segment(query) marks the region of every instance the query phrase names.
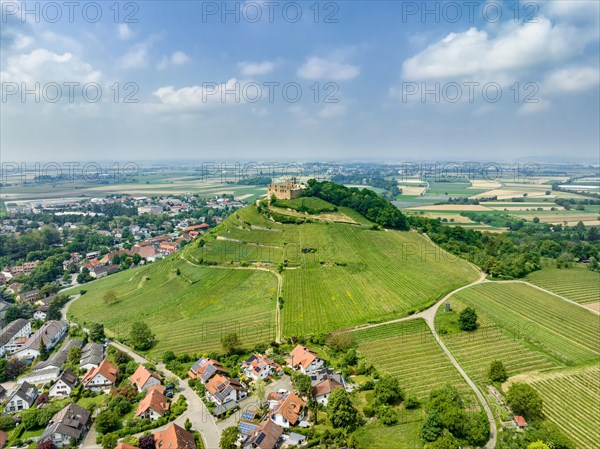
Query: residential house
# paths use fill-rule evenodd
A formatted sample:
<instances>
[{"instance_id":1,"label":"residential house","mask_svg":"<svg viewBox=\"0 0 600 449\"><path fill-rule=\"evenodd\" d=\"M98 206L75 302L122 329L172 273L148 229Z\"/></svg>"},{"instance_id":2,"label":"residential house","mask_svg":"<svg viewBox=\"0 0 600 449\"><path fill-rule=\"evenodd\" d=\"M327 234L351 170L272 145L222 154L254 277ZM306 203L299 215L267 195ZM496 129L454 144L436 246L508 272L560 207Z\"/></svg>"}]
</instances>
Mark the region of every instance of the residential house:
<instances>
[{"instance_id":1,"label":"residential house","mask_svg":"<svg viewBox=\"0 0 600 449\"><path fill-rule=\"evenodd\" d=\"M38 441L40 443L47 441L51 441L56 447L60 447L71 446L71 441L79 441L84 433L89 428L89 424L91 412L81 406L71 403L55 414L51 419Z\"/></svg>"},{"instance_id":2,"label":"residential house","mask_svg":"<svg viewBox=\"0 0 600 449\"><path fill-rule=\"evenodd\" d=\"M16 282L11 283L6 289L6 293L7 292L11 294L15 294L21 290L23 288L24 284Z\"/></svg>"},{"instance_id":3,"label":"residential house","mask_svg":"<svg viewBox=\"0 0 600 449\"><path fill-rule=\"evenodd\" d=\"M328 368L322 368L311 373L312 395L319 404L327 405L329 396L334 389L341 388L346 389L346 382L344 376Z\"/></svg>"},{"instance_id":4,"label":"residential house","mask_svg":"<svg viewBox=\"0 0 600 449\"><path fill-rule=\"evenodd\" d=\"M283 368L272 359L267 357L267 356L254 353L242 364L242 370L246 377L253 380L264 379L275 374L279 375L283 374Z\"/></svg>"},{"instance_id":5,"label":"residential house","mask_svg":"<svg viewBox=\"0 0 600 449\"><path fill-rule=\"evenodd\" d=\"M80 340L75 339L69 340L64 343L59 350L54 353L48 360L40 362L33 367L33 371L45 369L51 367L61 369L64 364L67 360L70 350L75 347L81 347L82 343Z\"/></svg>"},{"instance_id":6,"label":"residential house","mask_svg":"<svg viewBox=\"0 0 600 449\"><path fill-rule=\"evenodd\" d=\"M135 416L137 417L151 419L149 420L154 421L164 416L168 410L170 405L167 398L164 394L164 387L160 385L156 385L149 388L145 398L140 401Z\"/></svg>"},{"instance_id":7,"label":"residential house","mask_svg":"<svg viewBox=\"0 0 600 449\"><path fill-rule=\"evenodd\" d=\"M10 396L6 404L4 413L11 413L29 409L34 403L38 395L37 389L32 385L24 381Z\"/></svg>"},{"instance_id":8,"label":"residential house","mask_svg":"<svg viewBox=\"0 0 600 449\"><path fill-rule=\"evenodd\" d=\"M90 342L84 346L82 350L82 354L80 362L80 367L88 371L91 369L98 367L104 358L104 346L98 343Z\"/></svg>"},{"instance_id":9,"label":"residential house","mask_svg":"<svg viewBox=\"0 0 600 449\"><path fill-rule=\"evenodd\" d=\"M218 374L221 375L226 376L230 373L216 360L202 357L189 369L188 374L190 378L195 379L202 381L200 383L206 384L214 376Z\"/></svg>"},{"instance_id":10,"label":"residential house","mask_svg":"<svg viewBox=\"0 0 600 449\"><path fill-rule=\"evenodd\" d=\"M187 431L174 423L171 423L166 430L154 433L155 445L156 449L196 449L195 439L193 434Z\"/></svg>"},{"instance_id":11,"label":"residential house","mask_svg":"<svg viewBox=\"0 0 600 449\"><path fill-rule=\"evenodd\" d=\"M129 377L129 381L137 388L139 392L145 391L150 387L162 384L160 376L144 367L144 366L140 364L134 373L134 374Z\"/></svg>"},{"instance_id":12,"label":"residential house","mask_svg":"<svg viewBox=\"0 0 600 449\"><path fill-rule=\"evenodd\" d=\"M51 386L48 394L50 397L65 396L63 397L69 396L77 385L78 381L77 375L67 368L60 376L56 382Z\"/></svg>"},{"instance_id":13,"label":"residential house","mask_svg":"<svg viewBox=\"0 0 600 449\"><path fill-rule=\"evenodd\" d=\"M118 368L105 358L98 366L89 370L83 378L82 381L84 388L97 392L102 391L107 392L116 385L118 371Z\"/></svg>"},{"instance_id":14,"label":"residential house","mask_svg":"<svg viewBox=\"0 0 600 449\"><path fill-rule=\"evenodd\" d=\"M44 342L47 350L50 350L65 336L67 329L66 323L62 321L56 321L52 320L45 323L31 336L29 338L22 348L15 352L16 357L23 360L29 360L31 361L40 355L41 343Z\"/></svg>"},{"instance_id":15,"label":"residential house","mask_svg":"<svg viewBox=\"0 0 600 449\"><path fill-rule=\"evenodd\" d=\"M316 353L301 345L297 345L290 353L290 357L286 358L286 364L293 369L299 371L303 374L309 374L324 366L324 360L318 357Z\"/></svg>"},{"instance_id":16,"label":"residential house","mask_svg":"<svg viewBox=\"0 0 600 449\"><path fill-rule=\"evenodd\" d=\"M120 266L116 265L110 265L106 266L102 265L98 265L93 267L90 271L90 276L95 277L93 278L99 279L105 277L118 271Z\"/></svg>"},{"instance_id":17,"label":"residential house","mask_svg":"<svg viewBox=\"0 0 600 449\"><path fill-rule=\"evenodd\" d=\"M306 403L293 392L287 392L283 393L271 393L268 395L269 409L269 418L278 425L285 428L296 426L302 421L305 415Z\"/></svg>"},{"instance_id":18,"label":"residential house","mask_svg":"<svg viewBox=\"0 0 600 449\"><path fill-rule=\"evenodd\" d=\"M0 330L0 356L4 356L6 354L11 354L22 346L25 342L21 339L27 339L32 332L31 325L28 320L20 318L10 323L5 327Z\"/></svg>"},{"instance_id":19,"label":"residential house","mask_svg":"<svg viewBox=\"0 0 600 449\"><path fill-rule=\"evenodd\" d=\"M236 379L231 379L216 373L206 385L206 394L208 399L218 405L223 405L227 403L236 403L247 397L247 392L242 384Z\"/></svg>"},{"instance_id":20,"label":"residential house","mask_svg":"<svg viewBox=\"0 0 600 449\"><path fill-rule=\"evenodd\" d=\"M26 382L35 385L42 385L56 381L60 376L61 371L60 368L52 367L46 367L46 368L37 370L33 370L17 379L17 383L21 383Z\"/></svg>"},{"instance_id":21,"label":"residential house","mask_svg":"<svg viewBox=\"0 0 600 449\"><path fill-rule=\"evenodd\" d=\"M284 430L273 422L269 420L266 420L262 422L254 433L248 437L242 445L242 449L272 449L276 448L284 432Z\"/></svg>"},{"instance_id":22,"label":"residential house","mask_svg":"<svg viewBox=\"0 0 600 449\"><path fill-rule=\"evenodd\" d=\"M48 306L39 306L35 312L34 311L33 318L36 320L40 320L45 321L47 316Z\"/></svg>"},{"instance_id":23,"label":"residential house","mask_svg":"<svg viewBox=\"0 0 600 449\"><path fill-rule=\"evenodd\" d=\"M151 246L146 246L134 245L130 251L130 255L139 254L140 257L150 262L152 262L156 260L158 256L156 249Z\"/></svg>"},{"instance_id":24,"label":"residential house","mask_svg":"<svg viewBox=\"0 0 600 449\"><path fill-rule=\"evenodd\" d=\"M34 289L29 291L20 293L16 297L16 301L19 302L32 302L37 299L39 294L39 290L38 289Z\"/></svg>"}]
</instances>

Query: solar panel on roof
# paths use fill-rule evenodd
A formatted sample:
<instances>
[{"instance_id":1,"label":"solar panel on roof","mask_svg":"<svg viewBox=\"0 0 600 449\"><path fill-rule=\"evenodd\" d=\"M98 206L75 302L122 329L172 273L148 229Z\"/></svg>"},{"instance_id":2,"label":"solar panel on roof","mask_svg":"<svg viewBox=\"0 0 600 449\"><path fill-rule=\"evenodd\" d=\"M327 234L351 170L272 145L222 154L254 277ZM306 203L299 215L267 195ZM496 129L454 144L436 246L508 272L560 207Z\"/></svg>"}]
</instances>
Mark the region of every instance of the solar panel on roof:
<instances>
[{"instance_id":1,"label":"solar panel on roof","mask_svg":"<svg viewBox=\"0 0 600 449\"><path fill-rule=\"evenodd\" d=\"M244 422L240 422L238 426L239 431L243 434L246 435L250 435L255 432L258 427L257 425L250 423Z\"/></svg>"},{"instance_id":2,"label":"solar panel on roof","mask_svg":"<svg viewBox=\"0 0 600 449\"><path fill-rule=\"evenodd\" d=\"M247 412L243 412L241 416L241 419L248 420L253 420L256 415L256 414L252 412L246 411Z\"/></svg>"},{"instance_id":3,"label":"solar panel on roof","mask_svg":"<svg viewBox=\"0 0 600 449\"><path fill-rule=\"evenodd\" d=\"M261 434L257 439L256 443L259 444L263 441L266 436L264 433L261 433Z\"/></svg>"}]
</instances>

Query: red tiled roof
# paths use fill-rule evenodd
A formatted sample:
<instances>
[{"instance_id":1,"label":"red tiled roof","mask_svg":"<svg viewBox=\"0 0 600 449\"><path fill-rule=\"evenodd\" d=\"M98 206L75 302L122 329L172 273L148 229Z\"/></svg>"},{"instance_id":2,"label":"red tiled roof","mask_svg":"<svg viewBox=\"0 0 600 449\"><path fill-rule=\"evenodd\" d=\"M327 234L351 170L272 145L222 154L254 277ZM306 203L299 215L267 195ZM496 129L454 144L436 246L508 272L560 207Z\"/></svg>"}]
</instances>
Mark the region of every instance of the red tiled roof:
<instances>
[{"instance_id":1,"label":"red tiled roof","mask_svg":"<svg viewBox=\"0 0 600 449\"><path fill-rule=\"evenodd\" d=\"M134 374L129 377L129 381L135 386L139 389L142 389L143 387L148 381L151 377L155 377L155 378L160 380L160 377L156 374L147 369L143 365L139 365Z\"/></svg>"},{"instance_id":2,"label":"red tiled roof","mask_svg":"<svg viewBox=\"0 0 600 449\"><path fill-rule=\"evenodd\" d=\"M301 414L305 406L305 402L293 392L291 392L284 398L279 400L277 404L273 407L271 411L271 415L280 414L290 423L294 425L298 422Z\"/></svg>"},{"instance_id":3,"label":"red tiled roof","mask_svg":"<svg viewBox=\"0 0 600 449\"><path fill-rule=\"evenodd\" d=\"M135 416L137 417L144 413L148 410L152 410L162 416L164 416L166 412L169 408L169 404L167 399L161 392L156 389L151 389L147 394L144 399L141 400L136 411Z\"/></svg>"},{"instance_id":4,"label":"red tiled roof","mask_svg":"<svg viewBox=\"0 0 600 449\"><path fill-rule=\"evenodd\" d=\"M295 367L299 365L306 369L314 360L318 358L316 353L305 347L301 345L297 345L290 353L290 357L286 359L286 363Z\"/></svg>"},{"instance_id":5,"label":"red tiled roof","mask_svg":"<svg viewBox=\"0 0 600 449\"><path fill-rule=\"evenodd\" d=\"M82 380L82 384L86 385L99 373L113 384L117 383L116 382L117 376L119 369L114 365L107 359L104 359L98 367L93 368L86 373Z\"/></svg>"},{"instance_id":6,"label":"red tiled roof","mask_svg":"<svg viewBox=\"0 0 600 449\"><path fill-rule=\"evenodd\" d=\"M156 432L154 435L156 449L196 449L195 441L193 434L187 431L176 424L172 423L167 429L161 432Z\"/></svg>"},{"instance_id":7,"label":"red tiled roof","mask_svg":"<svg viewBox=\"0 0 600 449\"><path fill-rule=\"evenodd\" d=\"M515 416L513 417L518 427L527 427L528 425L524 417L520 416Z\"/></svg>"}]
</instances>

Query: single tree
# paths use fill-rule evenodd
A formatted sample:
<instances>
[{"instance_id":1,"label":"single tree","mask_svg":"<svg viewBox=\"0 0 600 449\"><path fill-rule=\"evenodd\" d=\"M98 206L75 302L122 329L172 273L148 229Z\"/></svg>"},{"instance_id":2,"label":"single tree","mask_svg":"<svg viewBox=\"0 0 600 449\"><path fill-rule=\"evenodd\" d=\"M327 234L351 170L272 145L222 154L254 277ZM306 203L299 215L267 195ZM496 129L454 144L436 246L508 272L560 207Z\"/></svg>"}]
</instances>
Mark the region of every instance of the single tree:
<instances>
[{"instance_id":1,"label":"single tree","mask_svg":"<svg viewBox=\"0 0 600 449\"><path fill-rule=\"evenodd\" d=\"M43 361L48 359L49 352L47 348L46 344L43 339L43 338L40 339L39 352L39 359Z\"/></svg>"},{"instance_id":2,"label":"single tree","mask_svg":"<svg viewBox=\"0 0 600 449\"><path fill-rule=\"evenodd\" d=\"M351 432L357 428L360 423L360 418L358 412L353 406L349 395L344 389L339 388L332 391L328 399L327 414L329 420L334 428L344 428Z\"/></svg>"},{"instance_id":3,"label":"single tree","mask_svg":"<svg viewBox=\"0 0 600 449\"><path fill-rule=\"evenodd\" d=\"M41 443L36 446L36 449L56 449L56 447L54 443L50 440L45 440L45 441Z\"/></svg>"},{"instance_id":4,"label":"single tree","mask_svg":"<svg viewBox=\"0 0 600 449\"><path fill-rule=\"evenodd\" d=\"M79 347L74 347L69 350L68 354L67 359L68 364L75 366L78 366L80 362L82 354L82 349Z\"/></svg>"},{"instance_id":5,"label":"single tree","mask_svg":"<svg viewBox=\"0 0 600 449\"><path fill-rule=\"evenodd\" d=\"M103 296L103 302L106 304L110 305L116 303L117 299L117 295L115 291L113 290L108 290Z\"/></svg>"},{"instance_id":6,"label":"single tree","mask_svg":"<svg viewBox=\"0 0 600 449\"><path fill-rule=\"evenodd\" d=\"M258 402L260 407L262 407L265 401L266 393L266 384L264 380L259 378L260 379L255 380L253 384L253 396L257 401Z\"/></svg>"},{"instance_id":7,"label":"single tree","mask_svg":"<svg viewBox=\"0 0 600 449\"><path fill-rule=\"evenodd\" d=\"M499 382L501 383L507 381L508 377L505 366L501 361L496 360L491 362L489 373L489 377L490 381L495 382Z\"/></svg>"},{"instance_id":8,"label":"single tree","mask_svg":"<svg viewBox=\"0 0 600 449\"><path fill-rule=\"evenodd\" d=\"M542 441L540 440L538 440L538 441L530 443L527 447L527 449L550 449L550 447Z\"/></svg>"},{"instance_id":9,"label":"single tree","mask_svg":"<svg viewBox=\"0 0 600 449\"><path fill-rule=\"evenodd\" d=\"M147 350L151 348L154 342L154 335L151 331L150 327L145 323L141 321L133 322L130 332L130 343L134 349L143 351Z\"/></svg>"},{"instance_id":10,"label":"single tree","mask_svg":"<svg viewBox=\"0 0 600 449\"><path fill-rule=\"evenodd\" d=\"M294 374L294 381L295 389L302 395L309 395L312 391L312 386L311 377L307 375L298 373L299 374Z\"/></svg>"},{"instance_id":11,"label":"single tree","mask_svg":"<svg viewBox=\"0 0 600 449\"><path fill-rule=\"evenodd\" d=\"M173 351L165 351L162 357L163 363L167 364L175 360L176 360L176 356Z\"/></svg>"},{"instance_id":12,"label":"single tree","mask_svg":"<svg viewBox=\"0 0 600 449\"><path fill-rule=\"evenodd\" d=\"M238 438L239 432L237 427L233 426L224 429L221 435L221 438L219 444L219 449L236 449L236 443Z\"/></svg>"},{"instance_id":13,"label":"single tree","mask_svg":"<svg viewBox=\"0 0 600 449\"><path fill-rule=\"evenodd\" d=\"M471 307L467 307L461 311L459 315L459 326L461 330L467 331L471 331L476 330L478 325L477 322L478 317L476 311Z\"/></svg>"},{"instance_id":14,"label":"single tree","mask_svg":"<svg viewBox=\"0 0 600 449\"><path fill-rule=\"evenodd\" d=\"M191 431L192 427L192 424L189 418L186 418L186 422L185 420L184 425L185 430L190 431Z\"/></svg>"},{"instance_id":15,"label":"single tree","mask_svg":"<svg viewBox=\"0 0 600 449\"><path fill-rule=\"evenodd\" d=\"M404 394L400 387L398 379L392 376L386 375L381 378L375 385L374 390L375 399L380 404L394 404L403 400Z\"/></svg>"},{"instance_id":16,"label":"single tree","mask_svg":"<svg viewBox=\"0 0 600 449\"><path fill-rule=\"evenodd\" d=\"M98 432L104 434L114 431L119 430L121 423L121 419L115 412L111 411L104 411L99 414L96 419L95 425Z\"/></svg>"},{"instance_id":17,"label":"single tree","mask_svg":"<svg viewBox=\"0 0 600 449\"><path fill-rule=\"evenodd\" d=\"M539 417L542 415L543 403L542 399L534 388L527 384L521 383L513 383L509 388L506 397L507 404L515 414L530 417Z\"/></svg>"},{"instance_id":18,"label":"single tree","mask_svg":"<svg viewBox=\"0 0 600 449\"><path fill-rule=\"evenodd\" d=\"M104 329L104 325L99 323L92 323L89 330L89 337L93 342L100 343L104 342L105 338L106 338Z\"/></svg>"},{"instance_id":19,"label":"single tree","mask_svg":"<svg viewBox=\"0 0 600 449\"><path fill-rule=\"evenodd\" d=\"M226 353L231 354L235 353L240 347L241 343L237 333L228 333L222 337L221 342L222 346Z\"/></svg>"},{"instance_id":20,"label":"single tree","mask_svg":"<svg viewBox=\"0 0 600 449\"><path fill-rule=\"evenodd\" d=\"M118 438L116 434L114 433L108 433L102 437L102 448L105 449L114 449L116 446L118 442Z\"/></svg>"}]
</instances>

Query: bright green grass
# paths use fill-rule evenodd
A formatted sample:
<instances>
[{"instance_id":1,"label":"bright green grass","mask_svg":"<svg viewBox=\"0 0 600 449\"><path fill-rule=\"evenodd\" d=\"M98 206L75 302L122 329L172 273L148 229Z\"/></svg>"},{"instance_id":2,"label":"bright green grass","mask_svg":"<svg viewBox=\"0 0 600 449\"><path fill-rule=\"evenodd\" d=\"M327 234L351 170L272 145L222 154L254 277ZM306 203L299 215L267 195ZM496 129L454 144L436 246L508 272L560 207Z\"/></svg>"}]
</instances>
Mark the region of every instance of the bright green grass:
<instances>
[{"instance_id":1,"label":"bright green grass","mask_svg":"<svg viewBox=\"0 0 600 449\"><path fill-rule=\"evenodd\" d=\"M463 332L458 329L458 313L467 306L455 297L451 298L452 312L445 312L443 307L439 308L436 318L436 327L445 344L470 377L479 382L487 382L489 367L492 361L498 360L503 362L507 370L508 375L512 376L532 371L543 371L559 366L558 362L551 357L538 351L521 336L500 327L485 315L478 314L479 329L473 332Z\"/></svg>"},{"instance_id":2,"label":"bright green grass","mask_svg":"<svg viewBox=\"0 0 600 449\"><path fill-rule=\"evenodd\" d=\"M283 296L285 303L282 311L284 335L297 335L330 331L342 327L348 327L367 322L379 322L406 315L409 311L426 308L444 294L477 278L477 271L464 261L449 258L421 235L412 232L378 231L342 224L307 224L300 228L301 247L310 246L318 249L316 254L302 254L301 269L286 270L283 274Z\"/></svg>"},{"instance_id":3,"label":"bright green grass","mask_svg":"<svg viewBox=\"0 0 600 449\"><path fill-rule=\"evenodd\" d=\"M578 449L600 448L600 434L598 430L600 426L600 366L596 365L587 369L554 374L540 377L527 381L531 385L537 390L543 399L545 416L565 432L576 444Z\"/></svg>"},{"instance_id":4,"label":"bright green grass","mask_svg":"<svg viewBox=\"0 0 600 449\"><path fill-rule=\"evenodd\" d=\"M534 272L527 276L528 281L545 289L579 303L586 303L600 301L600 273L589 270L585 267L581 266L567 269L547 268Z\"/></svg>"},{"instance_id":5,"label":"bright green grass","mask_svg":"<svg viewBox=\"0 0 600 449\"><path fill-rule=\"evenodd\" d=\"M465 398L475 402L473 393L465 381L438 345L423 319L417 319L396 323L383 325L353 332L360 352L370 360L381 373L388 373L398 378L403 389L409 394L414 393L421 399L427 398L431 390L442 387L447 383L454 385L465 394Z\"/></svg>"},{"instance_id":6,"label":"bright green grass","mask_svg":"<svg viewBox=\"0 0 600 449\"><path fill-rule=\"evenodd\" d=\"M156 335L157 343L151 352L159 354L169 349L179 353L187 352L220 350L220 340L222 335L229 332L237 332L244 346L249 347L259 342L271 341L275 335L276 287L275 275L263 271L201 267L191 265L178 258L172 258L138 269L122 272L85 286L88 292L70 306L68 314L81 323L102 322L110 334L118 338L127 336L132 322L136 320L142 320L148 323ZM117 293L118 303L111 305L105 304L102 299L104 294L111 289ZM178 277L175 272L178 267L181 273Z\"/></svg>"},{"instance_id":7,"label":"bright green grass","mask_svg":"<svg viewBox=\"0 0 600 449\"><path fill-rule=\"evenodd\" d=\"M458 292L455 298L474 308L496 326L501 328L534 346L538 350L567 365L583 364L597 362L600 354L600 334L598 330L598 315L523 283L495 282L488 282Z\"/></svg>"},{"instance_id":8,"label":"bright green grass","mask_svg":"<svg viewBox=\"0 0 600 449\"><path fill-rule=\"evenodd\" d=\"M386 426L380 423L375 423L360 427L354 434L358 443L360 448L379 449L419 449L423 447L423 443L420 437L420 428L422 421L422 411L409 411L403 410L400 412L399 423L392 426Z\"/></svg>"}]
</instances>

